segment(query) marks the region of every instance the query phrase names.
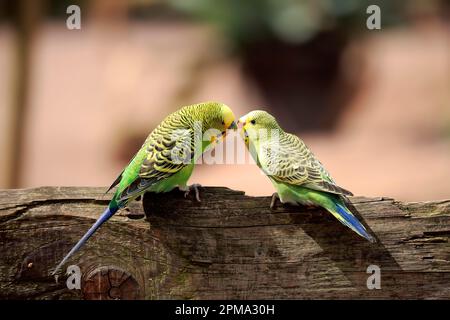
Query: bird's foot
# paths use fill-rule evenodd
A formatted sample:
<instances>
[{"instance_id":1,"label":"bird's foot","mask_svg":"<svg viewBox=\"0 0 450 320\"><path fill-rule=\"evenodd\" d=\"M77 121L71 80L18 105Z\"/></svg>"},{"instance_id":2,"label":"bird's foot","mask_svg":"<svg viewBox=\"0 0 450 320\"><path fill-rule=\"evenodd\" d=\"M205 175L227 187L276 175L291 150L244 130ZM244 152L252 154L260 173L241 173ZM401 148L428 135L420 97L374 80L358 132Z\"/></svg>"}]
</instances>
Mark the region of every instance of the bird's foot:
<instances>
[{"instance_id":1,"label":"bird's foot","mask_svg":"<svg viewBox=\"0 0 450 320\"><path fill-rule=\"evenodd\" d=\"M197 202L201 202L199 188L203 187L199 184L192 184L192 185L181 188L179 186L180 191L184 191L184 196L185 198L190 194L191 190L194 190L195 194L195 198Z\"/></svg>"},{"instance_id":2,"label":"bird's foot","mask_svg":"<svg viewBox=\"0 0 450 320\"><path fill-rule=\"evenodd\" d=\"M280 199L278 193L277 194L276 192L272 194L272 197L270 205L270 209L274 209L275 206L277 201L278 200Z\"/></svg>"}]
</instances>

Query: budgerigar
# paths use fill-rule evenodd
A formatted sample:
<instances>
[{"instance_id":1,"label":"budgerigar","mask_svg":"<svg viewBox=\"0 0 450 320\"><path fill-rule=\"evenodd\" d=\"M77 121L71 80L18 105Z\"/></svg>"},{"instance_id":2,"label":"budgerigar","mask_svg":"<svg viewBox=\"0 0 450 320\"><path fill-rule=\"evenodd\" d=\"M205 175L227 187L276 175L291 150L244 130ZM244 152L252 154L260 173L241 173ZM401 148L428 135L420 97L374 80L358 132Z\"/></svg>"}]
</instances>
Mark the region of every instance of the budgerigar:
<instances>
[{"instance_id":1,"label":"budgerigar","mask_svg":"<svg viewBox=\"0 0 450 320\"><path fill-rule=\"evenodd\" d=\"M281 128L274 117L265 111L255 110L239 118L238 125L242 126L241 134L249 151L257 164L269 178L277 191L272 198L271 207L273 207L277 199L284 203L301 204L305 205L320 206L326 209L342 223L363 237L372 242L376 241L346 206L346 195L351 197L352 193L338 186L333 180L328 172L301 139L294 135L286 132Z\"/></svg>"},{"instance_id":2,"label":"budgerigar","mask_svg":"<svg viewBox=\"0 0 450 320\"><path fill-rule=\"evenodd\" d=\"M108 191L114 187L118 187L108 207L95 223L70 251L55 269L54 275L71 255L81 248L86 241L91 237L98 228L120 209L124 207L130 202L146 192L168 192L177 187L188 194L190 187L186 184L193 171L194 163L207 148L214 146L216 140L225 134L227 129L237 129L233 112L228 106L215 102L206 102L183 107L165 118L149 135L139 150L127 166L112 184ZM200 201L197 188L194 184L197 200ZM210 139L204 139L205 133L210 133Z\"/></svg>"}]
</instances>

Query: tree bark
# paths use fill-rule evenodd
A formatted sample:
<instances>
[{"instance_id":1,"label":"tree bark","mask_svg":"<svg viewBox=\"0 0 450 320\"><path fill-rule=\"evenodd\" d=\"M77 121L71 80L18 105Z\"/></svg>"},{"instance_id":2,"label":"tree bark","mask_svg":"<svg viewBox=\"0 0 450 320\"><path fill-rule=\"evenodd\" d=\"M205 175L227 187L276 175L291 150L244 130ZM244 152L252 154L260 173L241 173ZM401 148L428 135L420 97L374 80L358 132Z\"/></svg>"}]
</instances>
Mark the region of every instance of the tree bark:
<instances>
[{"instance_id":1,"label":"tree bark","mask_svg":"<svg viewBox=\"0 0 450 320\"><path fill-rule=\"evenodd\" d=\"M81 273L81 289L68 289L65 275L60 275L57 283L50 272L103 211L109 197L103 195L105 188L45 187L33 189L0 190L0 299L286 299L361 299L397 299L450 298L450 200L432 202L408 203L386 198L352 197L350 207L378 239L378 243L370 243L339 223L336 219L322 209L289 206L278 204L274 210L269 209L270 197L250 197L241 192L219 187L201 188L201 203L196 202L193 194L185 198L179 190L166 194L146 194L142 202L135 201L104 224L80 251L70 259L64 270L70 265L79 266ZM380 289L369 289L377 275L370 266L378 266L380 270Z\"/></svg>"}]
</instances>

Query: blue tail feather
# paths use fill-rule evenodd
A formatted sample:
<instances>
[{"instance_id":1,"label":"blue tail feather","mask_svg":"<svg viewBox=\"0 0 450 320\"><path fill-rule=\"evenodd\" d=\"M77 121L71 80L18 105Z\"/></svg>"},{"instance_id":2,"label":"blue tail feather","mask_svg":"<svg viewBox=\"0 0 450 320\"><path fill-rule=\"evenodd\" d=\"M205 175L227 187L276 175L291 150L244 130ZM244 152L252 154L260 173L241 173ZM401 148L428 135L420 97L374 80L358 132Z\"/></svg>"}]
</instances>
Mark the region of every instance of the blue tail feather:
<instances>
[{"instance_id":1,"label":"blue tail feather","mask_svg":"<svg viewBox=\"0 0 450 320\"><path fill-rule=\"evenodd\" d=\"M343 217L348 227L349 227L371 242L375 242L375 241L374 237L369 234L365 228L357 218L343 205L339 203L335 202L337 212Z\"/></svg>"},{"instance_id":2,"label":"blue tail feather","mask_svg":"<svg viewBox=\"0 0 450 320\"><path fill-rule=\"evenodd\" d=\"M55 269L52 274L56 274L57 272L71 256L81 248L85 243L95 232L99 227L118 211L118 207L114 206L110 207L108 207L98 219L77 243L69 252L58 265Z\"/></svg>"}]
</instances>

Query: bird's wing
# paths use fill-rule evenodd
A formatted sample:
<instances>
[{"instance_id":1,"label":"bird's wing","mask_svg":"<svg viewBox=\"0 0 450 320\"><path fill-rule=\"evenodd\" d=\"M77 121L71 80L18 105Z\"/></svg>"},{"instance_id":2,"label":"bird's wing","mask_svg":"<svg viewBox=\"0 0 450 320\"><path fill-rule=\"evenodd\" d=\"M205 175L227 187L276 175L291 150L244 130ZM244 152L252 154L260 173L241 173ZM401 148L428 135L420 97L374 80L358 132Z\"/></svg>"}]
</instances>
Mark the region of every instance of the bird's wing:
<instances>
[{"instance_id":1,"label":"bird's wing","mask_svg":"<svg viewBox=\"0 0 450 320\"><path fill-rule=\"evenodd\" d=\"M278 140L280 141L275 140L261 146L258 155L263 171L272 178L278 181L294 185L301 185L310 189L338 194L352 196L351 192L336 185L330 175L324 167L304 143L296 135L286 134Z\"/></svg>"},{"instance_id":2,"label":"bird's wing","mask_svg":"<svg viewBox=\"0 0 450 320\"><path fill-rule=\"evenodd\" d=\"M140 194L155 184L168 178L175 174L188 165L191 164L194 158L195 147L194 138L194 130L190 128L186 128L172 132L158 131L154 134L150 135L146 142L144 143L143 148L145 148L145 155L138 169L140 174L122 191L118 197L118 201L125 201Z\"/></svg>"},{"instance_id":3,"label":"bird's wing","mask_svg":"<svg viewBox=\"0 0 450 320\"><path fill-rule=\"evenodd\" d=\"M118 176L110 186L105 193L106 194L110 191L116 186L120 183L123 174L125 169L118 175Z\"/></svg>"}]
</instances>

